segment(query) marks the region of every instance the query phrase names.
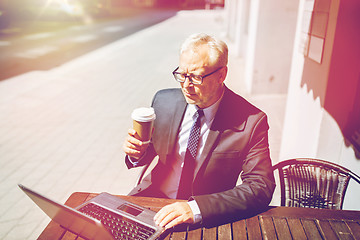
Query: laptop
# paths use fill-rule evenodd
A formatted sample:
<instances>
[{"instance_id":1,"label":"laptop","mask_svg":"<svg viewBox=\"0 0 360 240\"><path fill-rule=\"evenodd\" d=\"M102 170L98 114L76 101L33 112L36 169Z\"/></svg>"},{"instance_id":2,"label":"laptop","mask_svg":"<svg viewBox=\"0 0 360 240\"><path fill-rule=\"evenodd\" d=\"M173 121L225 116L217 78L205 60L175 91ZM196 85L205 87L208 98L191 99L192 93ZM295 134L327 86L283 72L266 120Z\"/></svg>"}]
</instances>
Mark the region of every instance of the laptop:
<instances>
[{"instance_id":1,"label":"laptop","mask_svg":"<svg viewBox=\"0 0 360 240\"><path fill-rule=\"evenodd\" d=\"M102 193L90 200L74 208L58 203L20 184L18 186L53 220L66 229L86 239L103 240L123 239L150 240L158 239L166 230L156 225L153 219L155 212L107 193Z\"/></svg>"}]
</instances>

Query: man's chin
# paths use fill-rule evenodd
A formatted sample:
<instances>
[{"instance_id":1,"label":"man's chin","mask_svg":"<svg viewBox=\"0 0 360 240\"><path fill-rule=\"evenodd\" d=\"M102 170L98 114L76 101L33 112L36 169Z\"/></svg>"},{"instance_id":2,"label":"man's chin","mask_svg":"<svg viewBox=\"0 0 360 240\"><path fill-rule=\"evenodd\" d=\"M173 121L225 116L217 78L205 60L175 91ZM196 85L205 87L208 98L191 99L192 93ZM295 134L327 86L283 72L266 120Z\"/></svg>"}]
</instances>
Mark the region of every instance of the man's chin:
<instances>
[{"instance_id":1,"label":"man's chin","mask_svg":"<svg viewBox=\"0 0 360 240\"><path fill-rule=\"evenodd\" d=\"M196 104L197 102L197 101L186 96L185 95L185 99L188 104Z\"/></svg>"}]
</instances>

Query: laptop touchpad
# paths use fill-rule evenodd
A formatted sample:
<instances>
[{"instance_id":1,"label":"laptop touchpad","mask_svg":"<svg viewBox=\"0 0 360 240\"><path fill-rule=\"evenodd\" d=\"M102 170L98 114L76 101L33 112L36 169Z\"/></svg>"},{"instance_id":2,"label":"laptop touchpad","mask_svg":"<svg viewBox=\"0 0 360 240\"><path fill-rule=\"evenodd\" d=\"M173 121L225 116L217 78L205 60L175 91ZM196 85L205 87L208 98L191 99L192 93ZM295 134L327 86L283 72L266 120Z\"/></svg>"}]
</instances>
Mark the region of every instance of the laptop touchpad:
<instances>
[{"instance_id":1,"label":"laptop touchpad","mask_svg":"<svg viewBox=\"0 0 360 240\"><path fill-rule=\"evenodd\" d=\"M127 203L121 205L116 209L118 209L125 212L130 214L134 216L138 216L143 210Z\"/></svg>"}]
</instances>

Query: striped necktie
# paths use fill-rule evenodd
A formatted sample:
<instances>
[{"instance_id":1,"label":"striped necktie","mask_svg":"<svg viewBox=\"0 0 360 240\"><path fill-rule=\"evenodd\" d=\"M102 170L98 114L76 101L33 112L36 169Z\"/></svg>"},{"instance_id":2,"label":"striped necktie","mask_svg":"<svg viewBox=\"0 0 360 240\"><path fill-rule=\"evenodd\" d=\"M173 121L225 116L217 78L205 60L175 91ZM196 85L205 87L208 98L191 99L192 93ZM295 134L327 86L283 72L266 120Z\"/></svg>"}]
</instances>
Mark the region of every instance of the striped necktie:
<instances>
[{"instance_id":1,"label":"striped necktie","mask_svg":"<svg viewBox=\"0 0 360 240\"><path fill-rule=\"evenodd\" d=\"M179 186L177 195L177 199L187 199L191 196L192 192L192 182L193 182L195 166L198 147L200 136L201 122L201 118L203 115L203 110L199 109L194 115L194 122L192 126L187 144L187 147L184 160Z\"/></svg>"}]
</instances>

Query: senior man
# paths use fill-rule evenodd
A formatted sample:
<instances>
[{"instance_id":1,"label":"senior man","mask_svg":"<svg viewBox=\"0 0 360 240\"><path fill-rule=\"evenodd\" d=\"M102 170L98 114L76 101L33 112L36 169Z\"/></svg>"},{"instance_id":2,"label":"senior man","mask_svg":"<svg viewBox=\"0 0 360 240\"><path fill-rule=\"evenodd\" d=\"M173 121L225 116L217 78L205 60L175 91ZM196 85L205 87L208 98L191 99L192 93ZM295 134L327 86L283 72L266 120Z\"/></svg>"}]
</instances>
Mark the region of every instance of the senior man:
<instances>
[{"instance_id":1,"label":"senior man","mask_svg":"<svg viewBox=\"0 0 360 240\"><path fill-rule=\"evenodd\" d=\"M123 148L127 155L125 161L129 168L140 166L150 163L154 157L159 156L158 162L149 175L136 187L131 191L129 195L183 199L189 200L168 205L161 209L155 217L156 224L168 228L184 223L201 223L206 226L211 226L249 216L266 208L271 200L275 185L269 153L268 138L268 126L266 114L226 87L224 83L227 74L228 48L224 42L206 34L195 34L187 38L181 46L179 66L173 72L175 80L179 82L181 88L161 90L153 98L152 106L155 110L156 117L152 139L150 143L140 141L136 131L131 128L128 132L128 136L124 143ZM237 185L238 176L241 176L242 183Z\"/></svg>"}]
</instances>

